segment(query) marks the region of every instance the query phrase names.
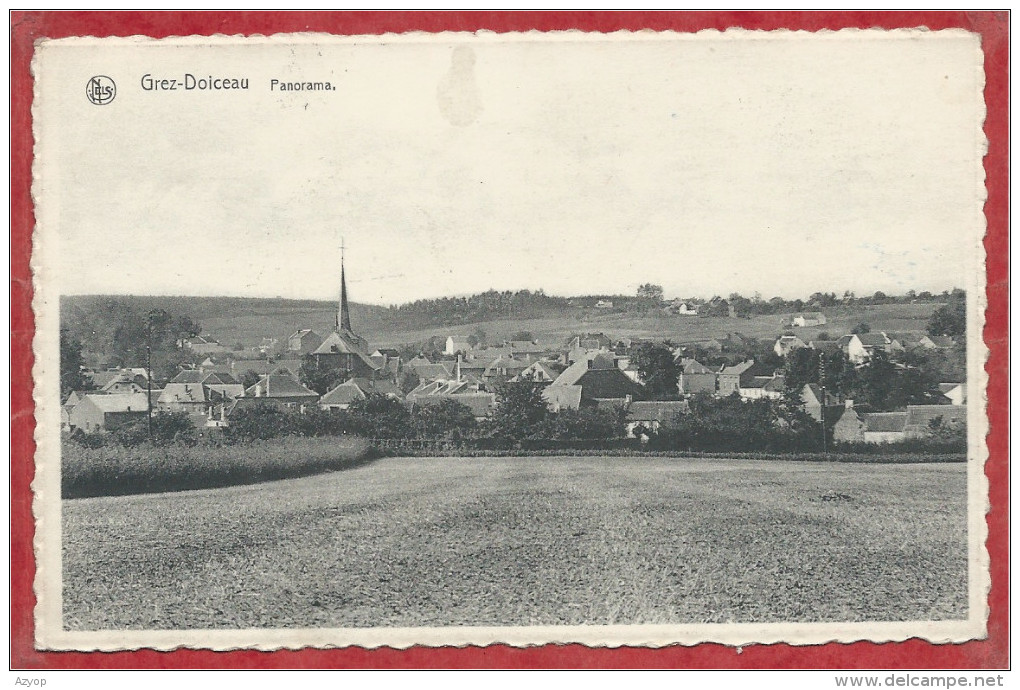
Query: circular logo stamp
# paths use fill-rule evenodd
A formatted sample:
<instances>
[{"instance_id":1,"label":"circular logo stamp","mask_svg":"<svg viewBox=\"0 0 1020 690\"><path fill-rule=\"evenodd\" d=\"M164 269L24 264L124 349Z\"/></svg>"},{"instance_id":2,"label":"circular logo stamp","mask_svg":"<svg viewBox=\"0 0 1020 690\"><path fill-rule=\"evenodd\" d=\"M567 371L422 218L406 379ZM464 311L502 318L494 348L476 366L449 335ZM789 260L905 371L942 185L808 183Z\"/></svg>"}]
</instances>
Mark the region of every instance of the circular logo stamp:
<instances>
[{"instance_id":1,"label":"circular logo stamp","mask_svg":"<svg viewBox=\"0 0 1020 690\"><path fill-rule=\"evenodd\" d=\"M90 102L96 105L105 105L111 102L116 96L116 86L114 81L109 77L103 75L99 75L90 78L86 87L86 95Z\"/></svg>"}]
</instances>

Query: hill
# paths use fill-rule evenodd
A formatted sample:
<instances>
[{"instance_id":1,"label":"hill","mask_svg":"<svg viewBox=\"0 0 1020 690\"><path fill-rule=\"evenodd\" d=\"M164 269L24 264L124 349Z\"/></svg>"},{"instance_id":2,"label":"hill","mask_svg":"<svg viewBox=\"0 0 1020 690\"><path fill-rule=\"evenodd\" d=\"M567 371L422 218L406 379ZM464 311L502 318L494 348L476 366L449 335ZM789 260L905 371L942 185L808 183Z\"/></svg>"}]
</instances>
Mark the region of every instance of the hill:
<instances>
[{"instance_id":1,"label":"hill","mask_svg":"<svg viewBox=\"0 0 1020 690\"><path fill-rule=\"evenodd\" d=\"M423 341L433 336L469 335L480 329L485 331L491 343L507 339L519 331L529 331L542 343L557 343L578 332L604 332L612 337L653 337L681 342L700 341L723 337L735 331L751 337L772 338L782 333L793 312L747 317L683 317L664 314L601 310L581 305L575 300L559 300L543 307L537 315L491 319L468 323L449 320L426 326L398 309L362 304L351 304L353 327L374 346L392 346ZM202 332L229 347L258 345L265 338L284 339L298 328L311 328L323 334L333 329L336 303L331 301L217 297L68 296L61 299L61 323L86 343L86 349L101 351L99 334L116 329L115 319L132 309L138 315L156 307L185 315L201 324ZM867 322L874 331L923 331L938 302L839 305L825 310L827 325L795 330L802 339L808 340L825 331L834 337L848 332L860 322Z\"/></svg>"}]
</instances>

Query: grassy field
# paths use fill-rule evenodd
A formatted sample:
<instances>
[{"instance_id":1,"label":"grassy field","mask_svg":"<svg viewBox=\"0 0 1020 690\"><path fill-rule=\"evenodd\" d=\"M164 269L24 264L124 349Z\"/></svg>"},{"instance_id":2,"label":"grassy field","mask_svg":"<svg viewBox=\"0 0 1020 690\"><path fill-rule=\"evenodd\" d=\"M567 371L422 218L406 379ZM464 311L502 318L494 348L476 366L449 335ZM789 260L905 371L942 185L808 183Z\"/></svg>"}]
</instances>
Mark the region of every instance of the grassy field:
<instances>
[{"instance_id":1,"label":"grassy field","mask_svg":"<svg viewBox=\"0 0 1020 690\"><path fill-rule=\"evenodd\" d=\"M67 500L63 503L64 623L68 629L521 625L952 619L966 616L965 465L850 465L652 458L389 458L343 472L249 486L158 495Z\"/></svg>"},{"instance_id":2,"label":"grassy field","mask_svg":"<svg viewBox=\"0 0 1020 690\"><path fill-rule=\"evenodd\" d=\"M373 346L388 346L423 341L434 335L460 334L466 337L481 327L492 342L499 342L522 330L530 331L543 344L559 344L569 336L585 332L604 332L613 337L640 337L669 338L679 342L724 338L730 332L740 332L747 336L771 339L783 333L782 323L790 319L791 313L745 318L695 318L627 313L606 313L596 310L572 309L548 318L496 320L457 326L439 326L422 329L406 329L380 318L380 312L367 309L359 316L358 310L353 314L356 330L366 336ZM298 328L309 327L328 333L334 320L333 304L324 304L320 310L303 307L225 314L201 319L204 328L225 343L259 343L264 336L285 337ZM827 332L834 337L847 333L862 321L869 323L874 331L923 331L937 303L867 305L826 310L829 323L824 326L795 330L805 340L817 337L820 332Z\"/></svg>"}]
</instances>

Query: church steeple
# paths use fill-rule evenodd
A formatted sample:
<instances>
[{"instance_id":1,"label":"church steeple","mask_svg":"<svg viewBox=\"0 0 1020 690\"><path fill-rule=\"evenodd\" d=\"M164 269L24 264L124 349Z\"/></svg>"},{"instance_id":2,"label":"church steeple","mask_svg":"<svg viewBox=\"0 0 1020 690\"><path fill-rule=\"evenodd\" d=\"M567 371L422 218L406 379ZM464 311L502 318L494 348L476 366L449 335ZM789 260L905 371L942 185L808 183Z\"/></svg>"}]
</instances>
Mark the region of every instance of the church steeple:
<instances>
[{"instance_id":1,"label":"church steeple","mask_svg":"<svg viewBox=\"0 0 1020 690\"><path fill-rule=\"evenodd\" d=\"M351 333L353 332L351 325L346 284L345 278L344 255L344 247L342 241L341 250L341 290L339 308L336 321L336 330Z\"/></svg>"}]
</instances>

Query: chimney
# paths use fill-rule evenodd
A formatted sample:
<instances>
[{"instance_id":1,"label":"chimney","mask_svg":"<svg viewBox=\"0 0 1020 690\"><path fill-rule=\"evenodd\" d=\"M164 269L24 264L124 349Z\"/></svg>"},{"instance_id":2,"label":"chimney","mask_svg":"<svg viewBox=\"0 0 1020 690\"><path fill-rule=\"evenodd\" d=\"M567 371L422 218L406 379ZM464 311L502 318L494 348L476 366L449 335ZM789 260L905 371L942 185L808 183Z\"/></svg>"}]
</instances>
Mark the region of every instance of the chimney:
<instances>
[{"instance_id":1,"label":"chimney","mask_svg":"<svg viewBox=\"0 0 1020 690\"><path fill-rule=\"evenodd\" d=\"M844 405L845 405L845 409L852 409L854 403L853 399L846 399Z\"/></svg>"},{"instance_id":2,"label":"chimney","mask_svg":"<svg viewBox=\"0 0 1020 690\"><path fill-rule=\"evenodd\" d=\"M455 370L456 380L457 383L461 383L461 354L457 353L457 357Z\"/></svg>"}]
</instances>

